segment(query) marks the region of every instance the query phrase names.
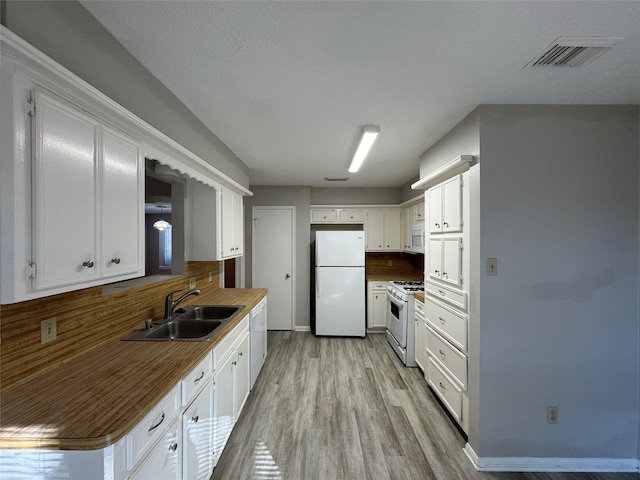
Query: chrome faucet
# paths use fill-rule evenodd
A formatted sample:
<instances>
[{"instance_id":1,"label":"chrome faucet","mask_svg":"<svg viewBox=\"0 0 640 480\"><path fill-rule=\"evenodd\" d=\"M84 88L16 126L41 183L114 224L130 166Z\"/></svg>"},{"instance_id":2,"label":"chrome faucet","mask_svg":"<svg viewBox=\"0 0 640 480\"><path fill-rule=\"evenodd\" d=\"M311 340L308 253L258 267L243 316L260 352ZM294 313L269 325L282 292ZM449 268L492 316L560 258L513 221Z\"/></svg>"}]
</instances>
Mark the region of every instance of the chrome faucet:
<instances>
[{"instance_id":1,"label":"chrome faucet","mask_svg":"<svg viewBox=\"0 0 640 480\"><path fill-rule=\"evenodd\" d=\"M171 318L176 307L186 298L192 295L200 295L201 291L197 289L193 289L180 296L177 300L173 301L173 294L181 291L182 290L177 290L169 293L165 298L164 318L169 319Z\"/></svg>"}]
</instances>

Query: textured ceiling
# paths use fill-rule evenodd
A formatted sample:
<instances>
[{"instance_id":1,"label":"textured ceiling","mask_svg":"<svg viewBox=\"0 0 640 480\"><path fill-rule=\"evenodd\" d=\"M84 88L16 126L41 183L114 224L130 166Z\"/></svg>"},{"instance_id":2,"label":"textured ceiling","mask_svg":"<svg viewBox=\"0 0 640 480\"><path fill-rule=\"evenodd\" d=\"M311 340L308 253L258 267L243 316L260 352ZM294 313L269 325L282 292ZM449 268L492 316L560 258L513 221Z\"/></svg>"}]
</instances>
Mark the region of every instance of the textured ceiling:
<instances>
[{"instance_id":1,"label":"textured ceiling","mask_svg":"<svg viewBox=\"0 0 640 480\"><path fill-rule=\"evenodd\" d=\"M400 186L419 174L419 156L479 104L640 104L640 2L517 1L373 2L326 2L98 1L82 1L88 10L250 168L251 184L331 186L323 177L350 177L349 181L338 186ZM522 68L559 36L606 36L625 37L613 49L589 65L575 69L546 67L531 69ZM380 125L381 133L359 173L346 173L363 125Z\"/></svg>"}]
</instances>

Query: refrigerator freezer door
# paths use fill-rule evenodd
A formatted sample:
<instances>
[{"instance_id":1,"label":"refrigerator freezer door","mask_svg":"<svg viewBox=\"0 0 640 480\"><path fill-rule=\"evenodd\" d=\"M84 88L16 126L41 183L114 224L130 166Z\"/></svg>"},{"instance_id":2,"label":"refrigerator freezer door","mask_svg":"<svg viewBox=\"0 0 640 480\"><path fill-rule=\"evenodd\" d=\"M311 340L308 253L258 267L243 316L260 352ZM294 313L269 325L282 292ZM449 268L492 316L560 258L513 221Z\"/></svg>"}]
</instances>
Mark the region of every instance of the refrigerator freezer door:
<instances>
[{"instance_id":1,"label":"refrigerator freezer door","mask_svg":"<svg viewBox=\"0 0 640 480\"><path fill-rule=\"evenodd\" d=\"M316 266L365 266L365 243L363 231L318 231L316 234Z\"/></svg>"},{"instance_id":2,"label":"refrigerator freezer door","mask_svg":"<svg viewBox=\"0 0 640 480\"><path fill-rule=\"evenodd\" d=\"M316 326L315 331L316 335L339 336L365 336L365 276L364 267L316 267Z\"/></svg>"}]
</instances>

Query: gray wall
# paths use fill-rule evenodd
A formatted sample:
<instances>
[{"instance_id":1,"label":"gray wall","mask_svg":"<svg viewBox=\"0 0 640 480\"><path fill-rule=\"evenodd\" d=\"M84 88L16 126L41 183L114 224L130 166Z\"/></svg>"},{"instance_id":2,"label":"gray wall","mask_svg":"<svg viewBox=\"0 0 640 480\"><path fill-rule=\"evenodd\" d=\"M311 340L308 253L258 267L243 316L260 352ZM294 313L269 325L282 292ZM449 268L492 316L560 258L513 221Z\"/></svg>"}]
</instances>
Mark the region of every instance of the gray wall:
<instances>
[{"instance_id":1,"label":"gray wall","mask_svg":"<svg viewBox=\"0 0 640 480\"><path fill-rule=\"evenodd\" d=\"M251 287L252 261L251 251L252 247L252 206L296 206L296 231L295 235L296 247L295 257L296 269L294 280L296 281L295 316L295 327L310 327L310 321L310 188L303 186L250 186L250 190L254 193L253 197L245 197L245 283L247 287Z\"/></svg>"},{"instance_id":2,"label":"gray wall","mask_svg":"<svg viewBox=\"0 0 640 480\"><path fill-rule=\"evenodd\" d=\"M473 128L464 135L464 122L421 157L421 176L459 154L472 153L474 143L480 146L480 258L498 257L499 273L494 277L480 276L480 317L471 347L476 351L476 372L470 371L471 413L469 443L480 457L546 457L635 459L639 451L638 431L640 362L638 350L640 316L638 304L639 214L639 112L636 106L481 106L469 116L466 123L478 125L479 135L474 142ZM546 425L546 406L559 406L559 424L552 426Z\"/></svg>"},{"instance_id":3,"label":"gray wall","mask_svg":"<svg viewBox=\"0 0 640 480\"><path fill-rule=\"evenodd\" d=\"M372 187L368 188L348 187L329 187L325 188L317 187L311 187L311 205L356 205L397 204L401 203L401 188Z\"/></svg>"},{"instance_id":4,"label":"gray wall","mask_svg":"<svg viewBox=\"0 0 640 480\"><path fill-rule=\"evenodd\" d=\"M245 187L249 184L249 169L167 89L110 34L81 4L75 1L3 1L2 24L103 93Z\"/></svg>"}]
</instances>

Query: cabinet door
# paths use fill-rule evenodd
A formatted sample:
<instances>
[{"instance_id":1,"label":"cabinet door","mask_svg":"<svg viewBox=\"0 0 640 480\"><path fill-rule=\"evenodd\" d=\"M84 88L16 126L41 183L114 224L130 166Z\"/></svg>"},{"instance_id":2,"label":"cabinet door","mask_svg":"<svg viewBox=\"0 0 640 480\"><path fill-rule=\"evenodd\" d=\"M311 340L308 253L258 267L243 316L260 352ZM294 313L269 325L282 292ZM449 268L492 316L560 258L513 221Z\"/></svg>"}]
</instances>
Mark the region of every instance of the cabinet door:
<instances>
[{"instance_id":1,"label":"cabinet door","mask_svg":"<svg viewBox=\"0 0 640 480\"><path fill-rule=\"evenodd\" d=\"M251 374L250 386L252 389L265 361L266 353L266 315L267 309L265 300L253 309L251 313L250 353L250 376Z\"/></svg>"},{"instance_id":2,"label":"cabinet door","mask_svg":"<svg viewBox=\"0 0 640 480\"><path fill-rule=\"evenodd\" d=\"M384 213L383 209L373 209L366 212L366 216L365 231L367 251L384 251Z\"/></svg>"},{"instance_id":3,"label":"cabinet door","mask_svg":"<svg viewBox=\"0 0 640 480\"><path fill-rule=\"evenodd\" d=\"M428 230L432 233L440 233L442 230L442 185L440 184L428 189L428 198L429 226Z\"/></svg>"},{"instance_id":4,"label":"cabinet door","mask_svg":"<svg viewBox=\"0 0 640 480\"><path fill-rule=\"evenodd\" d=\"M225 188L222 188L221 193L221 215L222 219L221 224L221 257L225 258L233 256L235 247L234 237L233 212L233 192Z\"/></svg>"},{"instance_id":5,"label":"cabinet door","mask_svg":"<svg viewBox=\"0 0 640 480\"><path fill-rule=\"evenodd\" d=\"M93 119L63 102L36 92L35 139L35 149L33 187L34 194L33 235L33 247L37 269L34 288L41 289L73 284L99 278L99 264L97 245L98 197L97 124Z\"/></svg>"},{"instance_id":6,"label":"cabinet door","mask_svg":"<svg viewBox=\"0 0 640 480\"><path fill-rule=\"evenodd\" d=\"M333 223L337 222L338 218L336 209L311 209L311 223Z\"/></svg>"},{"instance_id":7,"label":"cabinet door","mask_svg":"<svg viewBox=\"0 0 640 480\"><path fill-rule=\"evenodd\" d=\"M399 208L388 208L384 210L384 244L385 250L394 251L401 251L401 234L402 230L401 225L401 212Z\"/></svg>"},{"instance_id":8,"label":"cabinet door","mask_svg":"<svg viewBox=\"0 0 640 480\"><path fill-rule=\"evenodd\" d=\"M462 184L460 175L456 175L456 176L442 183L443 194L442 197L443 206L442 211L442 232L456 232L461 230L462 224L461 220L462 216L461 205L461 188Z\"/></svg>"},{"instance_id":9,"label":"cabinet door","mask_svg":"<svg viewBox=\"0 0 640 480\"><path fill-rule=\"evenodd\" d=\"M424 221L425 215L425 203L423 202L419 202L415 207L415 223L416 223Z\"/></svg>"},{"instance_id":10,"label":"cabinet door","mask_svg":"<svg viewBox=\"0 0 640 480\"><path fill-rule=\"evenodd\" d=\"M365 214L364 210L360 209L343 209L338 212L338 219L339 223L364 223L365 218Z\"/></svg>"},{"instance_id":11,"label":"cabinet door","mask_svg":"<svg viewBox=\"0 0 640 480\"><path fill-rule=\"evenodd\" d=\"M441 239L429 239L428 275L433 278L440 279L442 274L442 243Z\"/></svg>"},{"instance_id":12,"label":"cabinet door","mask_svg":"<svg viewBox=\"0 0 640 480\"><path fill-rule=\"evenodd\" d=\"M133 140L106 127L103 131L103 154L102 169L103 173L102 192L102 248L103 276L107 277L116 275L139 272L144 273L143 261L144 235L144 179L139 145Z\"/></svg>"},{"instance_id":13,"label":"cabinet door","mask_svg":"<svg viewBox=\"0 0 640 480\"><path fill-rule=\"evenodd\" d=\"M378 290L372 292L372 305L373 309L372 314L372 327L386 327L386 290L382 291Z\"/></svg>"},{"instance_id":14,"label":"cabinet door","mask_svg":"<svg viewBox=\"0 0 640 480\"><path fill-rule=\"evenodd\" d=\"M250 389L250 360L249 339L249 335L247 332L237 348L235 355L235 363L234 368L235 372L235 404L234 419L237 420L248 396Z\"/></svg>"},{"instance_id":15,"label":"cabinet door","mask_svg":"<svg viewBox=\"0 0 640 480\"><path fill-rule=\"evenodd\" d=\"M214 375L214 395L213 438L214 464L218 460L234 424L234 366L231 361L235 361L233 354L219 366Z\"/></svg>"},{"instance_id":16,"label":"cabinet door","mask_svg":"<svg viewBox=\"0 0 640 480\"><path fill-rule=\"evenodd\" d=\"M208 480L213 470L213 389L210 382L188 408L184 412L182 418L183 433L182 437L183 451L182 457L183 465L183 479Z\"/></svg>"},{"instance_id":17,"label":"cabinet door","mask_svg":"<svg viewBox=\"0 0 640 480\"><path fill-rule=\"evenodd\" d=\"M165 435L162 441L157 444L148 456L129 478L131 480L179 480L181 476L180 459L182 454L178 438L178 422L176 422Z\"/></svg>"},{"instance_id":18,"label":"cabinet door","mask_svg":"<svg viewBox=\"0 0 640 480\"><path fill-rule=\"evenodd\" d=\"M235 192L232 192L233 218L233 242L235 250L233 251L234 256L239 256L243 254L244 238L244 219L243 196Z\"/></svg>"},{"instance_id":19,"label":"cabinet door","mask_svg":"<svg viewBox=\"0 0 640 480\"><path fill-rule=\"evenodd\" d=\"M442 270L440 278L444 281L456 285L461 285L462 281L462 249L461 240L458 236L451 238L442 239Z\"/></svg>"}]
</instances>

